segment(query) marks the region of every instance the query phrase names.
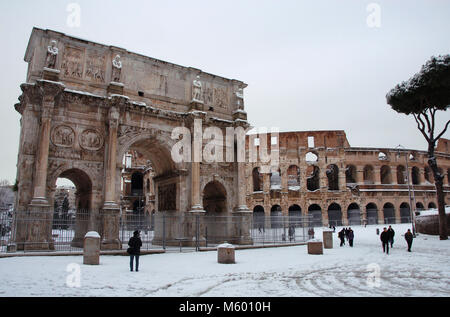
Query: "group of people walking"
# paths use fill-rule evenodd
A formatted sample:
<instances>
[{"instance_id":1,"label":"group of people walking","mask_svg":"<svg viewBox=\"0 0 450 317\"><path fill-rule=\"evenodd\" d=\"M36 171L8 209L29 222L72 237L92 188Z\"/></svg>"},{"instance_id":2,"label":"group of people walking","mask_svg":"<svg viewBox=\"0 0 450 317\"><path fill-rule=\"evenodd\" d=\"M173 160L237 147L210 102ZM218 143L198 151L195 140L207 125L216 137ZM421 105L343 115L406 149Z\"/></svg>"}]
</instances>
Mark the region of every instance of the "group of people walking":
<instances>
[{"instance_id":1,"label":"group of people walking","mask_svg":"<svg viewBox=\"0 0 450 317\"><path fill-rule=\"evenodd\" d=\"M341 248L344 244L345 246L345 240L347 240L349 244L350 247L353 247L354 234L353 230L349 227L350 228L343 228L338 234L338 236L341 242L340 243Z\"/></svg>"},{"instance_id":2,"label":"group of people walking","mask_svg":"<svg viewBox=\"0 0 450 317\"><path fill-rule=\"evenodd\" d=\"M389 245L392 249L393 248L395 232L391 226L387 227L389 228L383 228L383 232L380 235L380 239L382 243L383 252L387 254L389 254ZM407 252L411 252L412 243L414 238L412 233L410 229L408 229L404 236L408 246Z\"/></svg>"}]
</instances>

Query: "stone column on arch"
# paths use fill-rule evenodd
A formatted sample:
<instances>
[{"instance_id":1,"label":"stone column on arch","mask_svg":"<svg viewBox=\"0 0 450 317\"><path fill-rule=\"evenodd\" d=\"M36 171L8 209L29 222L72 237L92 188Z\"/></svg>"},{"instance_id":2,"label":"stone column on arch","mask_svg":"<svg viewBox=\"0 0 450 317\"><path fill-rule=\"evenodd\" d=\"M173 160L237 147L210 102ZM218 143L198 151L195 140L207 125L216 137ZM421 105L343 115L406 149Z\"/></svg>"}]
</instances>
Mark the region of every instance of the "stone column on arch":
<instances>
[{"instance_id":1,"label":"stone column on arch","mask_svg":"<svg viewBox=\"0 0 450 317\"><path fill-rule=\"evenodd\" d=\"M33 189L33 197L30 206L37 207L48 207L49 204L46 190L47 184L47 173L51 126L52 114L55 104L55 98L66 88L62 83L42 80L37 80L36 85L40 89L42 96L40 119L39 136L35 164L35 171Z\"/></svg>"},{"instance_id":2,"label":"stone column on arch","mask_svg":"<svg viewBox=\"0 0 450 317\"><path fill-rule=\"evenodd\" d=\"M47 189L48 163L51 127L53 112L57 99L66 87L62 83L45 80L37 80L35 86L40 92L41 99L40 108L40 121L38 134L39 134L34 166L35 170L32 191L32 199L28 206L28 212L26 221L26 242L20 247L26 250L54 250L54 245L51 228L52 228L53 213L49 200Z\"/></svg>"},{"instance_id":3,"label":"stone column on arch","mask_svg":"<svg viewBox=\"0 0 450 317\"><path fill-rule=\"evenodd\" d=\"M101 210L102 226L102 234L101 249L121 249L121 242L119 239L119 229L120 223L119 219L120 213L120 208L117 202L116 192L117 164L117 137L120 115L120 111L125 105L128 100L128 97L120 95L111 95L110 106L108 116L108 140L105 161L105 175L104 198L103 206Z\"/></svg>"}]
</instances>

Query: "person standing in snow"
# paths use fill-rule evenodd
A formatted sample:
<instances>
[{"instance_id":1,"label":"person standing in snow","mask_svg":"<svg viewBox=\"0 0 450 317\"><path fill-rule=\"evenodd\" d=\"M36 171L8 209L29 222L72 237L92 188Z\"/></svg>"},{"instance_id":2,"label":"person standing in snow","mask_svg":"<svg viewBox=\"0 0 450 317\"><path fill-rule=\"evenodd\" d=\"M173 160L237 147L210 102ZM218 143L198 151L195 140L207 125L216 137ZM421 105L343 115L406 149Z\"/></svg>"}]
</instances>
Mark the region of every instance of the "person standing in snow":
<instances>
[{"instance_id":1,"label":"person standing in snow","mask_svg":"<svg viewBox=\"0 0 450 317\"><path fill-rule=\"evenodd\" d=\"M354 233L353 230L349 227L348 232L348 239L350 247L354 247L353 246Z\"/></svg>"},{"instance_id":2,"label":"person standing in snow","mask_svg":"<svg viewBox=\"0 0 450 317\"><path fill-rule=\"evenodd\" d=\"M129 251L130 257L130 271L133 271L133 263L134 259L136 260L135 265L135 271L138 272L139 267L139 263L140 249L142 245L142 242L140 238L139 231L134 231L133 235L134 236L129 239L128 245L130 246L130 253Z\"/></svg>"},{"instance_id":3,"label":"person standing in snow","mask_svg":"<svg viewBox=\"0 0 450 317\"><path fill-rule=\"evenodd\" d=\"M389 224L389 227L387 231L388 231L389 235L389 242L392 249L393 247L395 232L391 226Z\"/></svg>"},{"instance_id":4,"label":"person standing in snow","mask_svg":"<svg viewBox=\"0 0 450 317\"><path fill-rule=\"evenodd\" d=\"M341 242L340 244L341 248L344 244L345 246L345 232L343 228L338 234L338 236Z\"/></svg>"},{"instance_id":5,"label":"person standing in snow","mask_svg":"<svg viewBox=\"0 0 450 317\"><path fill-rule=\"evenodd\" d=\"M413 240L413 235L410 230L411 229L408 229L404 236L408 246L408 250L406 251L411 252L411 248Z\"/></svg>"},{"instance_id":6,"label":"person standing in snow","mask_svg":"<svg viewBox=\"0 0 450 317\"><path fill-rule=\"evenodd\" d=\"M382 243L383 251L384 252L387 254L389 254L389 244L390 238L389 231L388 233L386 226L385 228L384 226L383 231L380 235L380 239Z\"/></svg>"}]
</instances>

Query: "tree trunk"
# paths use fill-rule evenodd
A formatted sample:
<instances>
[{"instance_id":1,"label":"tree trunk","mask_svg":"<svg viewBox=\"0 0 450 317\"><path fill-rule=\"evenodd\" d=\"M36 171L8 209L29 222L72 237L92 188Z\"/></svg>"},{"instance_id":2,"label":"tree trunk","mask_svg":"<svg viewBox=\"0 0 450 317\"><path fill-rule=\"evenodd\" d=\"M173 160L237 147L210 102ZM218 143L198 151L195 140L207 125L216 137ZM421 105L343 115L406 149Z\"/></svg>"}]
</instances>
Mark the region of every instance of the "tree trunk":
<instances>
[{"instance_id":1,"label":"tree trunk","mask_svg":"<svg viewBox=\"0 0 450 317\"><path fill-rule=\"evenodd\" d=\"M437 199L438 203L439 219L439 230L440 240L448 240L447 220L445 212L445 195L443 189L443 180L444 176L440 174L438 168L437 161L434 155L435 142L431 142L433 143L429 143L428 154L429 158L428 160L428 164L431 169L433 173L435 184Z\"/></svg>"}]
</instances>

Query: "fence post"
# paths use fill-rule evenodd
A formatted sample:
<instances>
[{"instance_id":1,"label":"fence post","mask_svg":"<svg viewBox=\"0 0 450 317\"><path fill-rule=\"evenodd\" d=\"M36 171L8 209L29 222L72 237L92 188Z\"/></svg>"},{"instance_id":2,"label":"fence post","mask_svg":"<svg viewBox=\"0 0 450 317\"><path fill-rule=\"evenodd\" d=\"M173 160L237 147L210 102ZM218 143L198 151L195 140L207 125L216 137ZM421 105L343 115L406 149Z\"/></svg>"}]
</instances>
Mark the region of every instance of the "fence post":
<instances>
[{"instance_id":1,"label":"fence post","mask_svg":"<svg viewBox=\"0 0 450 317\"><path fill-rule=\"evenodd\" d=\"M196 231L195 235L196 239L196 251L199 251L199 215L195 215L196 219Z\"/></svg>"},{"instance_id":2,"label":"fence post","mask_svg":"<svg viewBox=\"0 0 450 317\"><path fill-rule=\"evenodd\" d=\"M162 238L163 242L162 240L163 244L163 248L164 250L166 249L165 242L166 244L165 238L166 240L166 235L165 230L166 232L165 223L165 213L163 213L163 240Z\"/></svg>"}]
</instances>

